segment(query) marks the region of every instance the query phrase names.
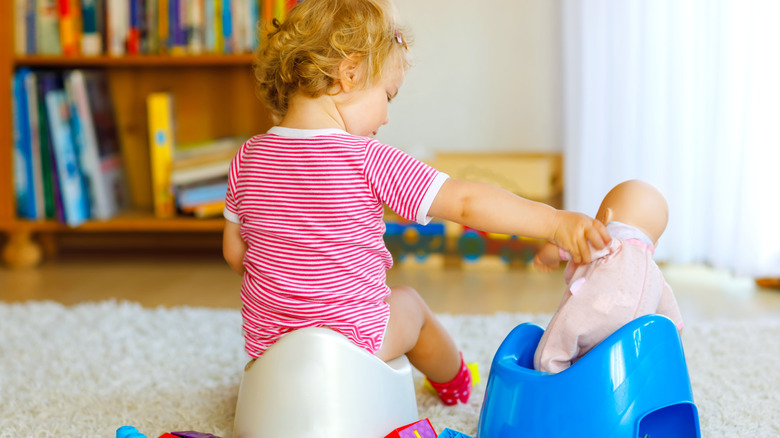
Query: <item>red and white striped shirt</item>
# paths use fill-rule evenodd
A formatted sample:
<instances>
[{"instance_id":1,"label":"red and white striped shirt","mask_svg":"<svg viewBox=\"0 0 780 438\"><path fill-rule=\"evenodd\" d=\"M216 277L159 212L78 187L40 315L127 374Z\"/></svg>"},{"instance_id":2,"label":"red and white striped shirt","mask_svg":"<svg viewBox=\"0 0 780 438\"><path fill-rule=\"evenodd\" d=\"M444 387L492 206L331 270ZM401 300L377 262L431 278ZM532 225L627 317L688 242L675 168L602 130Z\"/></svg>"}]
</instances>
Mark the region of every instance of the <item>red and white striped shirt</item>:
<instances>
[{"instance_id":1,"label":"red and white striped shirt","mask_svg":"<svg viewBox=\"0 0 780 438\"><path fill-rule=\"evenodd\" d=\"M390 291L385 281L386 270L392 266L392 258L384 244L383 203L404 218L423 224L429 222L428 209L447 176L397 149L370 138L354 136L338 129L302 130L274 127L265 134L250 138L241 148L231 164L224 217L240 225L241 235L248 247L243 263L246 269L241 288L243 325L248 355L258 357L281 336L295 329L312 326L327 326L340 332L357 345L373 353L380 349L389 316L389 307L384 301Z\"/></svg>"}]
</instances>

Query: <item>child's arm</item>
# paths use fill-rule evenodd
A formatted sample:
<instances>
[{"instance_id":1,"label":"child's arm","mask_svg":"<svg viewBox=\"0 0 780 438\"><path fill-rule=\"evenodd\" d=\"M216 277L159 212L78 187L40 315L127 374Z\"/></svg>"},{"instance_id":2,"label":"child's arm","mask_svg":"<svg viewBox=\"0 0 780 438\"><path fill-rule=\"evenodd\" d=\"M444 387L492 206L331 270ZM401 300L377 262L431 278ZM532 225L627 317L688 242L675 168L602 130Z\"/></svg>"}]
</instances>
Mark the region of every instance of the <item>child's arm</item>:
<instances>
[{"instance_id":1,"label":"child's arm","mask_svg":"<svg viewBox=\"0 0 780 438\"><path fill-rule=\"evenodd\" d=\"M557 268L561 260L560 251L559 247L549 242L547 242L536 254L533 261L533 265L536 270L542 272L550 272L552 269Z\"/></svg>"},{"instance_id":2,"label":"child's arm","mask_svg":"<svg viewBox=\"0 0 780 438\"><path fill-rule=\"evenodd\" d=\"M226 220L223 235L223 256L231 268L236 272L242 276L244 272L243 259L247 250L247 246L241 237L239 224Z\"/></svg>"},{"instance_id":3,"label":"child's arm","mask_svg":"<svg viewBox=\"0 0 780 438\"><path fill-rule=\"evenodd\" d=\"M482 231L544 239L568 251L575 263L590 263L591 257L588 242L596 249L604 248L611 238L602 223L583 214L555 209L548 205L523 198L497 187L488 184L476 183L448 178L442 186L430 207L428 215L456 222Z\"/></svg>"}]
</instances>

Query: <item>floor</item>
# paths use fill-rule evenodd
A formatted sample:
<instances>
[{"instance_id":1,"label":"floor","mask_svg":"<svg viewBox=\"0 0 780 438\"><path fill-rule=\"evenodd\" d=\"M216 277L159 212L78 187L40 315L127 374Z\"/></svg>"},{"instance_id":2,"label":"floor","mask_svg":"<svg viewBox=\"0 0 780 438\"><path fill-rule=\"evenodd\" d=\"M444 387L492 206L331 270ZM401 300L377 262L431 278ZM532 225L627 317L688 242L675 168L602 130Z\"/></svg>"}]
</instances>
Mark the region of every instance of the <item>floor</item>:
<instances>
[{"instance_id":1,"label":"floor","mask_svg":"<svg viewBox=\"0 0 780 438\"><path fill-rule=\"evenodd\" d=\"M51 300L68 305L86 301L112 299L136 301L147 307L183 305L224 308L239 308L240 278L230 270L218 255L151 255L110 256L82 255L62 256L56 260L48 260L35 269L12 270L0 267L0 302L22 302L30 300ZM436 313L487 314L498 312L550 313L555 311L564 288L561 269L547 274L525 269L509 269L496 259L487 259L455 269L443 269L439 260L430 259L424 263L409 261L397 264L388 274L388 284L407 284L416 288ZM780 289L758 287L752 279L738 277L702 266L662 266L664 276L674 290L684 317L698 319L780 317Z\"/></svg>"}]
</instances>

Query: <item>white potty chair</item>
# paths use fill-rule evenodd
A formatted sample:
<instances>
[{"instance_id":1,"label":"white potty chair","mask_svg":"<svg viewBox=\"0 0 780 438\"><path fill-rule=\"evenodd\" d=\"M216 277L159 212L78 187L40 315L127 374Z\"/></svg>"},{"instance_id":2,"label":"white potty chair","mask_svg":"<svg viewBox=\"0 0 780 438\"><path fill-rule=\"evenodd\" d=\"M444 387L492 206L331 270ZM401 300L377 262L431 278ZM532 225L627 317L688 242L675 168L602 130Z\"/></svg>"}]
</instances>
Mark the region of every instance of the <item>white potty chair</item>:
<instances>
[{"instance_id":1,"label":"white potty chair","mask_svg":"<svg viewBox=\"0 0 780 438\"><path fill-rule=\"evenodd\" d=\"M394 429L419 420L411 366L405 355L386 363L351 342L344 336L330 329L311 327L297 330L286 335L265 351L261 357L245 369L238 396L233 433L234 438L383 438Z\"/></svg>"}]
</instances>

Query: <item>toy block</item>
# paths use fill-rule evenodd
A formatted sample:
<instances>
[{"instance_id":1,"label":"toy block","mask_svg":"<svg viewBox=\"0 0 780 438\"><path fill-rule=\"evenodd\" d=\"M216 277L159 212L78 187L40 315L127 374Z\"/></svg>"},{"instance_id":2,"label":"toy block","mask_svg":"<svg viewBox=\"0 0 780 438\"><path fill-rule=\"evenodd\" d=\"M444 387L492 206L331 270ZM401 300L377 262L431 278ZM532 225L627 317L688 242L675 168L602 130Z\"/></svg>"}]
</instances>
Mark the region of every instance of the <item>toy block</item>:
<instances>
[{"instance_id":1,"label":"toy block","mask_svg":"<svg viewBox=\"0 0 780 438\"><path fill-rule=\"evenodd\" d=\"M147 438L145 434L140 433L135 427L131 426L123 426L118 428L116 432L116 438Z\"/></svg>"},{"instance_id":2,"label":"toy block","mask_svg":"<svg viewBox=\"0 0 780 438\"><path fill-rule=\"evenodd\" d=\"M426 419L415 422L396 429L389 434L384 437L386 438L437 438L436 433L427 417Z\"/></svg>"},{"instance_id":3,"label":"toy block","mask_svg":"<svg viewBox=\"0 0 780 438\"><path fill-rule=\"evenodd\" d=\"M169 433L164 433L164 434L159 436L158 438L178 438L177 436Z\"/></svg>"},{"instance_id":4,"label":"toy block","mask_svg":"<svg viewBox=\"0 0 780 438\"><path fill-rule=\"evenodd\" d=\"M447 428L445 428L442 432L437 438L473 438L469 436L460 432Z\"/></svg>"},{"instance_id":5,"label":"toy block","mask_svg":"<svg viewBox=\"0 0 780 438\"><path fill-rule=\"evenodd\" d=\"M209 433L199 432L195 431L179 431L170 433L176 437L185 438L221 438L217 436Z\"/></svg>"}]
</instances>

